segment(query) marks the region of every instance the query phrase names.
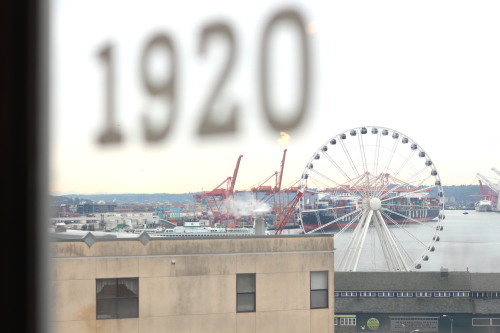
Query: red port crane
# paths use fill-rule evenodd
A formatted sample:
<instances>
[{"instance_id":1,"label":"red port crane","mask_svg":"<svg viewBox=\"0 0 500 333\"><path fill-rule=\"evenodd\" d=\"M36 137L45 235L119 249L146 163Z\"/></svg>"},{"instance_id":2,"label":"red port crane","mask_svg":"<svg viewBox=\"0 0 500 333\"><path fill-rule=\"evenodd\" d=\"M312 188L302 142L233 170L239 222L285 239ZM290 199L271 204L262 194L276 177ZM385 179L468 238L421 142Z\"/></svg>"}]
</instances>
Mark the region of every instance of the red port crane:
<instances>
[{"instance_id":1,"label":"red port crane","mask_svg":"<svg viewBox=\"0 0 500 333\"><path fill-rule=\"evenodd\" d=\"M495 193L489 188L485 188L481 180L478 180L480 185L482 196L482 198L488 200L492 202L492 205L495 201Z\"/></svg>"},{"instance_id":2,"label":"red port crane","mask_svg":"<svg viewBox=\"0 0 500 333\"><path fill-rule=\"evenodd\" d=\"M213 190L194 195L196 202L205 202L209 208L214 218L214 223L226 226L234 226L235 222L235 218L233 210L234 193L234 189L241 160L244 155L240 155L237 160L236 166L232 177L228 177Z\"/></svg>"},{"instance_id":3,"label":"red port crane","mask_svg":"<svg viewBox=\"0 0 500 333\"><path fill-rule=\"evenodd\" d=\"M259 206L262 204L272 207L271 209L274 216L274 222L276 226L283 213L284 202L285 200L284 195L289 193L291 189L286 189L282 194L282 184L283 174L287 149L284 149L279 171L276 171L249 189L236 192L246 192L250 193L253 201L252 205ZM275 185L273 186L265 184L274 177L275 181Z\"/></svg>"},{"instance_id":4,"label":"red port crane","mask_svg":"<svg viewBox=\"0 0 500 333\"><path fill-rule=\"evenodd\" d=\"M278 226L275 233L276 235L280 235L285 227L287 225L290 218L293 213L298 202L302 196L303 192L298 192L294 199L290 202L286 209L285 213L279 222Z\"/></svg>"}]
</instances>

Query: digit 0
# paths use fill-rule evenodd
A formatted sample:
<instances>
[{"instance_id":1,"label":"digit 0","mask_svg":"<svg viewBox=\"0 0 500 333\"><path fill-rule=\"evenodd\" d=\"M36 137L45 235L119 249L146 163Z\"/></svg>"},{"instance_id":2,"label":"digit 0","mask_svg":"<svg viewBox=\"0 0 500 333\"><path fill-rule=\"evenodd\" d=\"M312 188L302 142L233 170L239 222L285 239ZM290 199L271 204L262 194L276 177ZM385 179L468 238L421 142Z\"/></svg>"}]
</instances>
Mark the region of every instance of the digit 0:
<instances>
[{"instance_id":1,"label":"digit 0","mask_svg":"<svg viewBox=\"0 0 500 333\"><path fill-rule=\"evenodd\" d=\"M264 31L260 49L260 65L259 80L262 108L268 122L272 128L278 131L285 131L290 130L298 126L306 114L309 98L310 65L309 42L304 21L301 15L292 9L288 9L280 12L273 16L266 26ZM269 50L270 38L275 28L281 24L289 24L296 28L299 44L299 51L301 58L297 68L301 71L300 82L300 94L296 108L291 116L285 118L276 116L277 112L275 107L273 107L269 90L270 86L269 81Z\"/></svg>"}]
</instances>

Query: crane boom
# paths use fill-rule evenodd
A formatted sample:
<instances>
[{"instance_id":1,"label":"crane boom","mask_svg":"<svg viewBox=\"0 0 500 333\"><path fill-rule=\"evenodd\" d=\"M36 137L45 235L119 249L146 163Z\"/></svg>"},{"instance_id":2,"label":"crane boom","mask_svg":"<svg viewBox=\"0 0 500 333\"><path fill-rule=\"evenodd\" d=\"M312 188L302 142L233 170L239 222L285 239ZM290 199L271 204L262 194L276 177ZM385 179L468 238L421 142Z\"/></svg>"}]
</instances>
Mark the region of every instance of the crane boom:
<instances>
[{"instance_id":1,"label":"crane boom","mask_svg":"<svg viewBox=\"0 0 500 333\"><path fill-rule=\"evenodd\" d=\"M240 155L238 158L237 163L235 169L233 173L233 177L232 177L230 186L229 190L229 194L232 196L234 193L234 189L237 176L241 159L243 156L244 155Z\"/></svg>"},{"instance_id":2,"label":"crane boom","mask_svg":"<svg viewBox=\"0 0 500 333\"><path fill-rule=\"evenodd\" d=\"M481 180L480 179L478 180L480 185L482 195L484 196L488 195L487 194L484 188Z\"/></svg>"},{"instance_id":3,"label":"crane boom","mask_svg":"<svg viewBox=\"0 0 500 333\"><path fill-rule=\"evenodd\" d=\"M496 173L496 174L500 176L500 171L493 167L494 168L491 168L492 171Z\"/></svg>"},{"instance_id":4,"label":"crane boom","mask_svg":"<svg viewBox=\"0 0 500 333\"><path fill-rule=\"evenodd\" d=\"M282 180L284 168L285 163L285 159L287 150L286 148L283 153L283 157L281 163L280 170L277 181L276 188L276 192L279 192L281 189Z\"/></svg>"},{"instance_id":5,"label":"crane boom","mask_svg":"<svg viewBox=\"0 0 500 333\"><path fill-rule=\"evenodd\" d=\"M292 201L288 206L288 208L285 214L281 220L279 225L275 233L276 235L280 235L288 222L288 221L296 206L296 205L302 196L303 192L298 192L294 199Z\"/></svg>"},{"instance_id":6,"label":"crane boom","mask_svg":"<svg viewBox=\"0 0 500 333\"><path fill-rule=\"evenodd\" d=\"M491 180L480 173L477 173L476 176L481 180L491 189L496 192L500 192L498 191L500 190L498 185L493 183Z\"/></svg>"}]
</instances>

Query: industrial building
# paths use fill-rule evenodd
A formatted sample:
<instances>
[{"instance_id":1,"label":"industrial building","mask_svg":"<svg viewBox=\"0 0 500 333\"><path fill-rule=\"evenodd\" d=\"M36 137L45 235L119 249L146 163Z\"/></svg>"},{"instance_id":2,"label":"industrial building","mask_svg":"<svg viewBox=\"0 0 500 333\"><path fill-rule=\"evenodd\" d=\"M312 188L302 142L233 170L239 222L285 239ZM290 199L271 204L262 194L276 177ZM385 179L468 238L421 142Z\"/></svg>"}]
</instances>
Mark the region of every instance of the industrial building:
<instances>
[{"instance_id":1,"label":"industrial building","mask_svg":"<svg viewBox=\"0 0 500 333\"><path fill-rule=\"evenodd\" d=\"M101 213L114 212L116 207L117 207L117 204L113 203L85 203L81 204L77 204L77 213L81 214L81 215Z\"/></svg>"},{"instance_id":2,"label":"industrial building","mask_svg":"<svg viewBox=\"0 0 500 333\"><path fill-rule=\"evenodd\" d=\"M52 234L51 249L51 292L53 296L51 325L54 333L79 332L236 332L374 332L378 333L403 332L500 333L500 273L449 272L445 268L437 272L334 272L334 252L332 235L238 236L184 236L156 238L145 233L118 237L113 233L97 232L77 233L69 231Z\"/></svg>"},{"instance_id":3,"label":"industrial building","mask_svg":"<svg viewBox=\"0 0 500 333\"><path fill-rule=\"evenodd\" d=\"M52 332L59 333L77 332L81 333L118 332L122 333L181 332L227 333L258 332L289 333L334 332L333 267L333 235L248 236L155 238L146 233L123 238L110 233L89 232L75 236L69 231L53 234L50 244L51 290L53 300L51 322Z\"/></svg>"}]
</instances>

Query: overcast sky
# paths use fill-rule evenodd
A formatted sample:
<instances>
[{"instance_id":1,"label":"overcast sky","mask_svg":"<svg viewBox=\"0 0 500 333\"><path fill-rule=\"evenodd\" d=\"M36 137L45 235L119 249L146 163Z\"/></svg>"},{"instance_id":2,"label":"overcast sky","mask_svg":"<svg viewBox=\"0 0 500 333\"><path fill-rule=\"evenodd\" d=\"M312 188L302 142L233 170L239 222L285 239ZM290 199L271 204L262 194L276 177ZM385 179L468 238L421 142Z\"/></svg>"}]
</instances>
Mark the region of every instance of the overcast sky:
<instances>
[{"instance_id":1,"label":"overcast sky","mask_svg":"<svg viewBox=\"0 0 500 333\"><path fill-rule=\"evenodd\" d=\"M236 189L247 189L279 170L283 152L287 148L283 185L292 184L299 178L306 164L320 146L331 138L350 129L365 126L386 127L405 134L419 144L433 160L444 185L478 184L476 172L499 179L490 169L500 167L500 1L257 1L241 4L231 1L100 1L52 0L50 84L50 191L55 194L130 193L182 193L213 189L233 174L238 156L243 154L236 183ZM197 132L212 91L218 91L213 119L225 123L233 105L238 108L235 133L201 136ZM114 67L115 115L113 124L124 137L119 145L101 145L96 141L106 124L105 100L113 97L106 93L106 78L109 68L110 60ZM268 102L276 119L284 124L295 118L304 93L308 98L303 119L284 135L272 127L263 110L261 68L263 63L269 64L264 74L270 87ZM176 102L176 117L167 136L156 143L145 142L142 121L145 114L150 119L154 131L165 127L173 95ZM157 35L172 41L171 51L157 47L144 57L146 44ZM273 16L289 12L294 13L304 21L304 35L297 28L297 23L287 16L265 31ZM303 70L302 51L307 44L310 80L307 90L300 84ZM202 35L203 29L217 24L228 27L234 37L221 33ZM220 90L215 90L222 68L230 63L228 74ZM107 45L112 45L112 58L104 58L98 54ZM147 93L145 81L162 91L159 95ZM262 48L270 55L265 60L260 56ZM141 71L141 56L146 59L146 68ZM199 51L204 42L205 52Z\"/></svg>"}]
</instances>

